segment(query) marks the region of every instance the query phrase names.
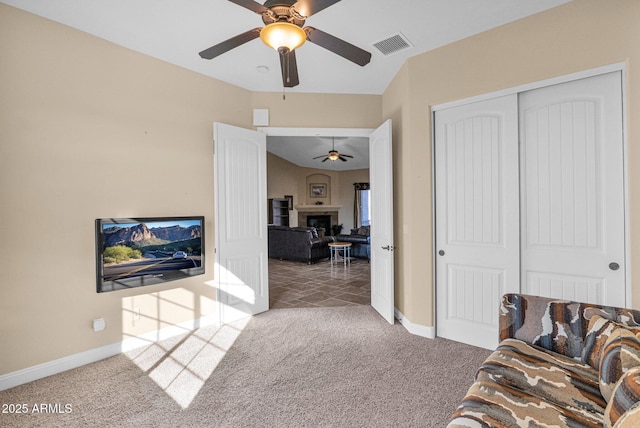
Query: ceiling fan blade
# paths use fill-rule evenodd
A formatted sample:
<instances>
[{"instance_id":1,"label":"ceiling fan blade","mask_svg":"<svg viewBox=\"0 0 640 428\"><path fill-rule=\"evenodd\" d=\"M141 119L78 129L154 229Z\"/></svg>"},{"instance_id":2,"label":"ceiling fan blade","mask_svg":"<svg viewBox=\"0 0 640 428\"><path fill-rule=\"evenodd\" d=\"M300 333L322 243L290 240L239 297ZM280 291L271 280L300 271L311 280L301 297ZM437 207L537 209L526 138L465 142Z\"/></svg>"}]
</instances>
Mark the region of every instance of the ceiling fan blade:
<instances>
[{"instance_id":1,"label":"ceiling fan blade","mask_svg":"<svg viewBox=\"0 0 640 428\"><path fill-rule=\"evenodd\" d=\"M322 156L318 156L311 159L318 159L324 157L326 157L326 155L320 155Z\"/></svg>"},{"instance_id":2,"label":"ceiling fan blade","mask_svg":"<svg viewBox=\"0 0 640 428\"><path fill-rule=\"evenodd\" d=\"M288 48L279 48L278 52L279 52L281 67L283 83L283 87L294 87L298 85L299 81L295 51L289 51Z\"/></svg>"},{"instance_id":3,"label":"ceiling fan blade","mask_svg":"<svg viewBox=\"0 0 640 428\"><path fill-rule=\"evenodd\" d=\"M268 9L268 8L259 3L256 2L252 0L228 0L231 2L238 5L246 8L258 14L266 13L265 12L269 10Z\"/></svg>"},{"instance_id":4,"label":"ceiling fan blade","mask_svg":"<svg viewBox=\"0 0 640 428\"><path fill-rule=\"evenodd\" d=\"M327 157L323 160L322 161L322 162L326 162L329 158Z\"/></svg>"},{"instance_id":5,"label":"ceiling fan blade","mask_svg":"<svg viewBox=\"0 0 640 428\"><path fill-rule=\"evenodd\" d=\"M341 56L361 66L363 66L369 63L371 58L371 53L370 53L347 42L313 27L305 27L304 29L307 34L307 39L312 42Z\"/></svg>"},{"instance_id":6,"label":"ceiling fan blade","mask_svg":"<svg viewBox=\"0 0 640 428\"><path fill-rule=\"evenodd\" d=\"M295 10L303 16L308 17L340 1L341 0L298 0L294 5Z\"/></svg>"},{"instance_id":7,"label":"ceiling fan blade","mask_svg":"<svg viewBox=\"0 0 640 428\"><path fill-rule=\"evenodd\" d=\"M198 54L204 59L212 59L224 53L241 45L259 37L261 28L259 27L238 35L202 51Z\"/></svg>"},{"instance_id":8,"label":"ceiling fan blade","mask_svg":"<svg viewBox=\"0 0 640 428\"><path fill-rule=\"evenodd\" d=\"M340 155L345 157L352 158L354 157L351 155L346 154L342 154Z\"/></svg>"},{"instance_id":9,"label":"ceiling fan blade","mask_svg":"<svg viewBox=\"0 0 640 428\"><path fill-rule=\"evenodd\" d=\"M344 162L345 162L348 160L346 159L341 155L340 157L339 155L339 159Z\"/></svg>"}]
</instances>

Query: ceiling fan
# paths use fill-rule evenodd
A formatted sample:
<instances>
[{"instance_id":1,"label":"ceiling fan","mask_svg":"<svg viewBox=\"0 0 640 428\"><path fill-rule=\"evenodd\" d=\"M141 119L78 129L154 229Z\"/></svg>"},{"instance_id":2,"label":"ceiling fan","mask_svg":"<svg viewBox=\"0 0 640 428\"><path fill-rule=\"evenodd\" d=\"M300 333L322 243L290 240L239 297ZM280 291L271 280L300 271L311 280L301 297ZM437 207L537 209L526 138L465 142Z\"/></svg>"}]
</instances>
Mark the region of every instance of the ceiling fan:
<instances>
[{"instance_id":1,"label":"ceiling fan","mask_svg":"<svg viewBox=\"0 0 640 428\"><path fill-rule=\"evenodd\" d=\"M340 1L340 0L267 0L263 5L251 0L228 0L233 3L246 8L262 16L262 20L265 26L252 29L202 51L198 54L205 59L212 59L243 44L260 37L264 43L273 48L279 53L283 83L284 87L293 87L299 84L299 80L295 53L295 49L299 47L307 40L339 55L361 66L368 64L371 58L370 53L336 37L310 26L302 27L308 17Z\"/></svg>"},{"instance_id":2,"label":"ceiling fan","mask_svg":"<svg viewBox=\"0 0 640 428\"><path fill-rule=\"evenodd\" d=\"M335 161L339 159L344 162L348 161L347 160L346 158L353 158L353 156L345 154L341 154L337 151L335 149L335 139L336 138L332 137L332 150L330 150L326 156L324 155L319 156L312 158L314 159L318 159L324 157L326 158L321 161L324 162L328 160Z\"/></svg>"}]
</instances>

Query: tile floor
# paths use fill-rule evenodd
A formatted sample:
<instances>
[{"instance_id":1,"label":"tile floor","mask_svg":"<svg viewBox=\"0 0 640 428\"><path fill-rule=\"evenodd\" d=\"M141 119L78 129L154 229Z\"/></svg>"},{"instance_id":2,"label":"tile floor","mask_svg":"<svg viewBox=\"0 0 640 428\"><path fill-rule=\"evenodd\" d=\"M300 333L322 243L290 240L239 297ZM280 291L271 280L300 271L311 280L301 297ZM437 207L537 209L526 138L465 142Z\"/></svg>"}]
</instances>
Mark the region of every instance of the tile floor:
<instances>
[{"instance_id":1,"label":"tile floor","mask_svg":"<svg viewBox=\"0 0 640 428\"><path fill-rule=\"evenodd\" d=\"M270 309L287 308L348 306L370 305L370 265L367 260L359 259L352 259L352 263L344 267L341 262L332 267L328 259L322 260L310 265L297 261L281 260L269 258L269 283Z\"/></svg>"}]
</instances>

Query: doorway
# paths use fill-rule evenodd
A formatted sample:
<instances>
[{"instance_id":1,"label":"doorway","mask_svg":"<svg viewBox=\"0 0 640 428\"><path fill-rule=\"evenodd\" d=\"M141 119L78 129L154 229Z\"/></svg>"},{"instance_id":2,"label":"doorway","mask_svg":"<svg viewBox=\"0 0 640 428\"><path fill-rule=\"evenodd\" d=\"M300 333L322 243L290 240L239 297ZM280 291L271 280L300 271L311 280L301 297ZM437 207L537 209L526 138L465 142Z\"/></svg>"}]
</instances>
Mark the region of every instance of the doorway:
<instances>
[{"instance_id":1,"label":"doorway","mask_svg":"<svg viewBox=\"0 0 640 428\"><path fill-rule=\"evenodd\" d=\"M436 252L437 329L440 336L491 349L497 344L498 332L497 308L503 293L516 292L615 306L625 306L626 285L624 152L621 71L616 71L474 102L435 112L436 194Z\"/></svg>"},{"instance_id":2,"label":"doorway","mask_svg":"<svg viewBox=\"0 0 640 428\"><path fill-rule=\"evenodd\" d=\"M214 171L216 215L215 222L216 227L215 278L222 323L227 323L241 315L248 316L268 309L267 226L266 217L266 137L274 128L266 128L258 132L222 124L214 123L214 160L216 167ZM370 164L371 204L372 231L371 236L371 306L390 323L394 322L393 214L391 136L391 121L388 120L375 130L345 130L350 135L368 136L372 160ZM243 160L248 156L253 165L247 169L247 163ZM287 128L277 128L286 135L292 131ZM239 171L250 171L249 178L242 176ZM337 130L330 130L330 135L335 135Z\"/></svg>"},{"instance_id":3,"label":"doorway","mask_svg":"<svg viewBox=\"0 0 640 428\"><path fill-rule=\"evenodd\" d=\"M267 131L267 192L269 199L288 194L294 202L290 208L290 225L296 227L315 227L320 236L316 238L330 242L350 233L359 226L354 218L356 200L354 183L369 182L369 136L372 130L334 129L288 129L284 132ZM353 246L349 264L331 264L328 259L317 260L310 264L294 260L269 259L269 274L270 308L330 307L341 306L367 305L371 304L370 289L370 262L360 244ZM326 154L334 149L344 158L331 160ZM318 195L311 192L319 187L323 190Z\"/></svg>"}]
</instances>

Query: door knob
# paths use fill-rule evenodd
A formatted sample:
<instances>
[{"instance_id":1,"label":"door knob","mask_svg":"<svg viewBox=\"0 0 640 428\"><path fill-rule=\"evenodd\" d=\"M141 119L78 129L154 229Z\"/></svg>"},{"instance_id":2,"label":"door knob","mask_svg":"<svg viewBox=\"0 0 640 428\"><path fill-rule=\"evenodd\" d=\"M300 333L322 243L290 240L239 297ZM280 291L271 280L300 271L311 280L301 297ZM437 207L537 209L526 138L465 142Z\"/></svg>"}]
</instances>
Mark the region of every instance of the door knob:
<instances>
[{"instance_id":1,"label":"door knob","mask_svg":"<svg viewBox=\"0 0 640 428\"><path fill-rule=\"evenodd\" d=\"M394 247L389 245L382 247L382 249L390 251L393 251L394 249Z\"/></svg>"},{"instance_id":2,"label":"door knob","mask_svg":"<svg viewBox=\"0 0 640 428\"><path fill-rule=\"evenodd\" d=\"M445 255L445 251L443 250L439 250L438 254L441 256L444 256Z\"/></svg>"},{"instance_id":3,"label":"door knob","mask_svg":"<svg viewBox=\"0 0 640 428\"><path fill-rule=\"evenodd\" d=\"M619 263L613 262L609 264L609 268L614 271L618 270L620 267Z\"/></svg>"}]
</instances>

